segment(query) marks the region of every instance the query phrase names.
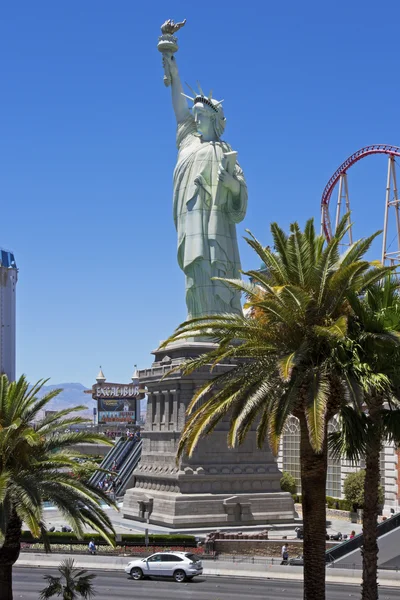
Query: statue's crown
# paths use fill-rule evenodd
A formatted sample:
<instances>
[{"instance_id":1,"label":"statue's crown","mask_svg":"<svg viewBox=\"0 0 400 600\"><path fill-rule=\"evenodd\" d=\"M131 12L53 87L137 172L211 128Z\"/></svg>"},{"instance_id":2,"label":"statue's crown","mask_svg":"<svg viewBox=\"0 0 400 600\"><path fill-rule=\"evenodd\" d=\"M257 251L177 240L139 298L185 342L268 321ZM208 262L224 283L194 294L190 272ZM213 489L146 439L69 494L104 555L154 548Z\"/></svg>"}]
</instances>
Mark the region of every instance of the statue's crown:
<instances>
[{"instance_id":1,"label":"statue's crown","mask_svg":"<svg viewBox=\"0 0 400 600\"><path fill-rule=\"evenodd\" d=\"M208 96L205 95L198 81L197 83L199 88L200 93L196 92L190 85L186 83L186 84L194 95L194 97L186 95L187 94L182 93L182 95L191 100L194 105L201 103L211 108L215 113L220 113L219 108L222 104L224 100L218 101L212 99L212 89Z\"/></svg>"},{"instance_id":2,"label":"statue's crown","mask_svg":"<svg viewBox=\"0 0 400 600\"><path fill-rule=\"evenodd\" d=\"M201 103L206 105L213 109L214 111L218 113L218 105L214 105L214 104L211 99L205 96L201 95L197 95L193 100L193 104Z\"/></svg>"}]
</instances>

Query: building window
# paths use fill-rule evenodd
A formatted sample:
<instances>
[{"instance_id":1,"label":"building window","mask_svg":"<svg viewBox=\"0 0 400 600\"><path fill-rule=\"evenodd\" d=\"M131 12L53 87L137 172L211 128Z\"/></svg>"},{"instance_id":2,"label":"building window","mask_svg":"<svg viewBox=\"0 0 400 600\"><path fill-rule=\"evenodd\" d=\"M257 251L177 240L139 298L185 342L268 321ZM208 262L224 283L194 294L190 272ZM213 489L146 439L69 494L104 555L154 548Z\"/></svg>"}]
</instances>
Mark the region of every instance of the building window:
<instances>
[{"instance_id":1,"label":"building window","mask_svg":"<svg viewBox=\"0 0 400 600\"><path fill-rule=\"evenodd\" d=\"M327 482L326 491L327 496L331 496L337 498L341 498L341 460L333 457L329 453L328 458ZM334 432L338 430L338 425L336 420L332 420L328 425L328 434Z\"/></svg>"},{"instance_id":2,"label":"building window","mask_svg":"<svg viewBox=\"0 0 400 600\"><path fill-rule=\"evenodd\" d=\"M300 426L297 418L290 416L285 426L282 438L282 470L291 473L296 480L297 490L300 495L301 491L300 447ZM328 465L326 495L341 498L341 464L340 459L335 459L331 456L328 456ZM337 429L337 422L331 421L328 426L329 434Z\"/></svg>"},{"instance_id":3,"label":"building window","mask_svg":"<svg viewBox=\"0 0 400 600\"><path fill-rule=\"evenodd\" d=\"M282 470L290 472L295 479L298 493L301 493L301 481L300 462L299 458L300 452L300 429L298 419L292 416L288 420L285 426L282 438Z\"/></svg>"}]
</instances>

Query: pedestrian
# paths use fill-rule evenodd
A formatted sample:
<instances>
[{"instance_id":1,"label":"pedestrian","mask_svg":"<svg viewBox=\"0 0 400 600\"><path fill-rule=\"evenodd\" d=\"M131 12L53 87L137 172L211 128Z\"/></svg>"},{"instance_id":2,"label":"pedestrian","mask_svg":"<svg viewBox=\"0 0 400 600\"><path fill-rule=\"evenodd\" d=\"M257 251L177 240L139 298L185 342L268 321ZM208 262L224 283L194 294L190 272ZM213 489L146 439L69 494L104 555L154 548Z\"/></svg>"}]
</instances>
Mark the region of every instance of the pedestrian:
<instances>
[{"instance_id":1,"label":"pedestrian","mask_svg":"<svg viewBox=\"0 0 400 600\"><path fill-rule=\"evenodd\" d=\"M91 539L88 546L89 553L92 555L95 555L96 553L96 547L93 539Z\"/></svg>"},{"instance_id":2,"label":"pedestrian","mask_svg":"<svg viewBox=\"0 0 400 600\"><path fill-rule=\"evenodd\" d=\"M288 549L288 548L286 544L285 543L282 547L281 551L282 559L281 565L289 564L288 563L289 556Z\"/></svg>"},{"instance_id":3,"label":"pedestrian","mask_svg":"<svg viewBox=\"0 0 400 600\"><path fill-rule=\"evenodd\" d=\"M353 539L355 536L355 532L353 529L350 534L349 539Z\"/></svg>"},{"instance_id":4,"label":"pedestrian","mask_svg":"<svg viewBox=\"0 0 400 600\"><path fill-rule=\"evenodd\" d=\"M110 490L113 495L113 496L115 500L116 488L116 482L114 479L111 483Z\"/></svg>"}]
</instances>

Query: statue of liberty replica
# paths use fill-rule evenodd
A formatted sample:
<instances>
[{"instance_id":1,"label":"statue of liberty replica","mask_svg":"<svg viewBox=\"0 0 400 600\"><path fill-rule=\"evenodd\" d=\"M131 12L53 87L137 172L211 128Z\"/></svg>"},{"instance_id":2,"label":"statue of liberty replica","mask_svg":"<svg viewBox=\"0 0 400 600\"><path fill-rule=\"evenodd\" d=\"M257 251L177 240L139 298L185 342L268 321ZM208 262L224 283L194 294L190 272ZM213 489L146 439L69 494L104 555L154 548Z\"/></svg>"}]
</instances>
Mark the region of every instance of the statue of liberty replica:
<instances>
[{"instance_id":1,"label":"statue of liberty replica","mask_svg":"<svg viewBox=\"0 0 400 600\"><path fill-rule=\"evenodd\" d=\"M269 521L291 521L295 515L291 495L280 491L280 473L268 447L257 449L255 434L249 435L240 448L228 449L226 441L226 429L223 422L196 449L192 456L182 456L176 463L176 453L181 433L187 418L186 409L198 387L211 378L232 368L230 361L214 365L212 373L206 366L188 375L181 373L180 364L214 347L212 341L195 339L182 340L154 350L155 359L151 367L139 371L140 386L146 387L147 401L146 423L142 435L141 457L128 482L123 504L123 513L126 518L177 528L210 527L264 524ZM173 106L177 122L178 156L173 179L173 211L178 240L178 262L185 275L188 319L220 313L242 313L240 294L216 278L240 278L240 263L235 226L244 219L247 206L247 188L243 173L236 160L237 154L222 138L226 123L221 101L214 99L211 92L206 97L201 88L190 96L184 94L175 57L178 47L175 34L184 24L169 20L163 24L157 47L163 55L164 83L171 88Z\"/></svg>"},{"instance_id":2,"label":"statue of liberty replica","mask_svg":"<svg viewBox=\"0 0 400 600\"><path fill-rule=\"evenodd\" d=\"M243 172L236 160L237 153L232 151L230 145L221 139L225 129L226 121L221 101L214 99L211 92L206 96L200 86L198 94L193 90L193 97L184 94L175 55L178 49L177 38L173 35L185 22L175 24L170 19L161 27L162 35L157 46L163 56L164 83L171 87L173 107L177 122L177 138L178 156L173 179L173 214L178 237L178 264L185 274L186 286L186 301L189 319L219 313L241 313L240 294L220 281L214 281L212 277L240 278L240 262L235 225L244 219L247 206L247 188ZM192 102L192 107L188 106L187 98Z\"/></svg>"}]
</instances>

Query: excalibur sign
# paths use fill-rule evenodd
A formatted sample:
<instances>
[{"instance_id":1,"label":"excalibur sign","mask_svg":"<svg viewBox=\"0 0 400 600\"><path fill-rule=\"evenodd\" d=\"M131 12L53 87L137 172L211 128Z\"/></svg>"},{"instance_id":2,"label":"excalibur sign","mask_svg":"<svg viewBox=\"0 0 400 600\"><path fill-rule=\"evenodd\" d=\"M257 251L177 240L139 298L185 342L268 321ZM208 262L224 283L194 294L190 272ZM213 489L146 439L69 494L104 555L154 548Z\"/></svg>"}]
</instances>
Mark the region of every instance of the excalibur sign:
<instances>
[{"instance_id":1,"label":"excalibur sign","mask_svg":"<svg viewBox=\"0 0 400 600\"><path fill-rule=\"evenodd\" d=\"M198 93L191 88L193 96L186 95L183 91L175 56L179 43L174 35L187 21L175 24L172 20L168 20L161 27L162 34L158 42L158 49L163 54L164 84L171 87L173 109L177 122L177 135L178 157L174 173L173 194L173 214L178 236L178 263L185 275L188 318L228 312L238 314L242 311L239 293L216 278L239 279L241 267L235 225L244 219L247 207L247 188L243 172L236 160L236 154L229 144L221 140L226 123L221 101L214 99L211 91L206 97L200 85ZM193 106L189 109L187 99L192 100Z\"/></svg>"},{"instance_id":2,"label":"excalibur sign","mask_svg":"<svg viewBox=\"0 0 400 600\"><path fill-rule=\"evenodd\" d=\"M108 383L106 385L102 384L98 384L93 386L92 391L92 396L94 399L107 398L138 398L143 399L144 395L143 390L140 389L138 385L128 385Z\"/></svg>"}]
</instances>

